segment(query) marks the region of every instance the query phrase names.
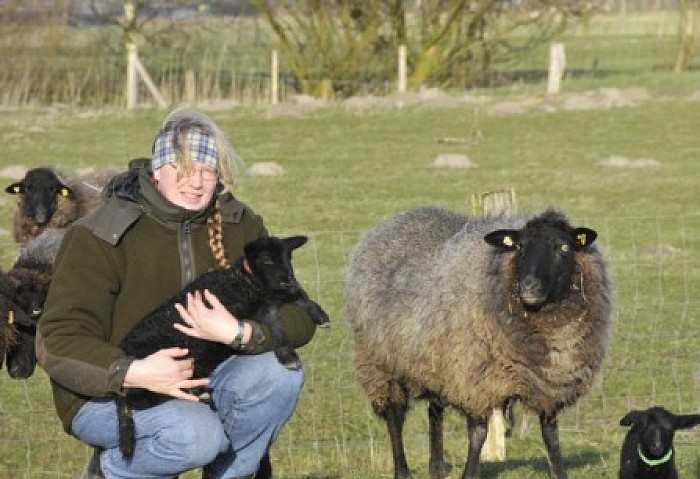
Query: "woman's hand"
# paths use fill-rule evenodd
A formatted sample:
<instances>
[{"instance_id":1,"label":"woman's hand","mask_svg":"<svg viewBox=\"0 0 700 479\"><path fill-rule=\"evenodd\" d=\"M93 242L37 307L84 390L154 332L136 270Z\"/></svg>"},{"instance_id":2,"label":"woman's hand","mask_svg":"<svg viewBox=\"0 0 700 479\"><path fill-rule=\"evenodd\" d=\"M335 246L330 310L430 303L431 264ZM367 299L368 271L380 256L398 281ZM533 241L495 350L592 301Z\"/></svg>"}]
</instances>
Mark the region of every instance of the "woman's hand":
<instances>
[{"instance_id":1,"label":"woman's hand","mask_svg":"<svg viewBox=\"0 0 700 479\"><path fill-rule=\"evenodd\" d=\"M174 327L183 333L193 337L225 344L230 344L238 332L238 320L224 307L216 296L205 288L203 297L200 292L188 293L186 305L179 304L175 305L185 324L175 323ZM244 336L242 341L243 345L248 341L252 332L251 326L244 322ZM205 298L210 307L205 303Z\"/></svg>"},{"instance_id":2,"label":"woman's hand","mask_svg":"<svg viewBox=\"0 0 700 479\"><path fill-rule=\"evenodd\" d=\"M124 387L143 388L158 393L185 400L198 401L198 396L185 392L184 389L206 386L209 382L209 378L192 379L194 362L192 358L187 358L188 349L174 347L160 350L142 359L134 360L127 371L124 381Z\"/></svg>"}]
</instances>

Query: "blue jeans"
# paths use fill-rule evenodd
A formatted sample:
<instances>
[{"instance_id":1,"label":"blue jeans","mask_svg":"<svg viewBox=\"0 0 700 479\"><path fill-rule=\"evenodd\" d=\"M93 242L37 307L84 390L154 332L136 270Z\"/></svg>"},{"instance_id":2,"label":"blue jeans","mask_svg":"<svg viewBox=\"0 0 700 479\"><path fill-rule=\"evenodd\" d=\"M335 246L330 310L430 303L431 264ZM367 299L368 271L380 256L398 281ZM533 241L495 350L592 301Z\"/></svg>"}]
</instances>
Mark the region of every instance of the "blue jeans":
<instances>
[{"instance_id":1,"label":"blue jeans","mask_svg":"<svg viewBox=\"0 0 700 479\"><path fill-rule=\"evenodd\" d=\"M134 456L128 461L123 458L118 448L118 430L115 401L107 398L95 398L81 407L72 422L72 433L83 442L104 449L99 459L106 479L158 479L171 478L183 472L210 464L209 471L214 478L233 478L252 474L257 471L260 460L267 451L294 410L303 384L303 371L288 370L280 364L272 352L248 356L233 356L220 365L211 376L210 387L215 410L205 403L173 399L152 408L133 411L136 430L136 443Z\"/></svg>"}]
</instances>

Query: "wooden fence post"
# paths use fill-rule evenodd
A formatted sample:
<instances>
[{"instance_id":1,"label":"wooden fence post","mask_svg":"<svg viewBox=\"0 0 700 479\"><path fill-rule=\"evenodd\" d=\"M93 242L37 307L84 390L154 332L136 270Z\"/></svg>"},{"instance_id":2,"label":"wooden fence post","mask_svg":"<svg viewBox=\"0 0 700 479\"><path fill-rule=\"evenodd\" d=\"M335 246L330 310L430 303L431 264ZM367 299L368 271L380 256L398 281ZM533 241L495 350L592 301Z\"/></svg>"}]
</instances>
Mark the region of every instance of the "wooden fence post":
<instances>
[{"instance_id":1,"label":"wooden fence post","mask_svg":"<svg viewBox=\"0 0 700 479\"><path fill-rule=\"evenodd\" d=\"M474 215L487 217L502 214L512 214L516 212L517 208L514 189L494 191L472 195L472 210ZM481 452L481 459L488 461L504 461L506 457L506 445L505 441L506 429L506 421L502 408L495 408L492 413L489 419L487 437Z\"/></svg>"},{"instance_id":2,"label":"wooden fence post","mask_svg":"<svg viewBox=\"0 0 700 479\"><path fill-rule=\"evenodd\" d=\"M279 72L278 51L274 48L271 53L271 83L270 87L271 91L271 104L276 105L279 100Z\"/></svg>"},{"instance_id":3,"label":"wooden fence post","mask_svg":"<svg viewBox=\"0 0 700 479\"><path fill-rule=\"evenodd\" d=\"M400 45L398 52L398 72L397 89L398 93L402 93L406 92L407 88L406 70L407 54L406 45Z\"/></svg>"},{"instance_id":4,"label":"wooden fence post","mask_svg":"<svg viewBox=\"0 0 700 479\"><path fill-rule=\"evenodd\" d=\"M558 43L550 45L550 59L548 77L548 81L547 94L559 94L561 87L561 80L562 80L566 65L564 48L564 44Z\"/></svg>"}]
</instances>

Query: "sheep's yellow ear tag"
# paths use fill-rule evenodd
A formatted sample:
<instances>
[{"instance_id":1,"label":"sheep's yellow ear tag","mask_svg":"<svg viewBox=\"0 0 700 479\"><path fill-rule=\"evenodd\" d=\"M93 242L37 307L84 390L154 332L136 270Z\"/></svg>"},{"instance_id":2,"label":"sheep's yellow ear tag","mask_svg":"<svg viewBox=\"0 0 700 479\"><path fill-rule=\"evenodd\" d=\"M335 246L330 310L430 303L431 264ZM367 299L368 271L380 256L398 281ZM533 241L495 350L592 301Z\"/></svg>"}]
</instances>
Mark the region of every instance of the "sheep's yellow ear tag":
<instances>
[{"instance_id":1,"label":"sheep's yellow ear tag","mask_svg":"<svg viewBox=\"0 0 700 479\"><path fill-rule=\"evenodd\" d=\"M579 233L576 238L577 238L578 243L582 246L585 246L587 243L587 235L584 233Z\"/></svg>"},{"instance_id":2,"label":"sheep's yellow ear tag","mask_svg":"<svg viewBox=\"0 0 700 479\"><path fill-rule=\"evenodd\" d=\"M512 248L515 244L514 240L509 236L504 236L503 241L503 245L507 247Z\"/></svg>"},{"instance_id":3,"label":"sheep's yellow ear tag","mask_svg":"<svg viewBox=\"0 0 700 479\"><path fill-rule=\"evenodd\" d=\"M62 188L60 192L61 196L65 198L69 197L70 193L69 189L67 188Z\"/></svg>"}]
</instances>

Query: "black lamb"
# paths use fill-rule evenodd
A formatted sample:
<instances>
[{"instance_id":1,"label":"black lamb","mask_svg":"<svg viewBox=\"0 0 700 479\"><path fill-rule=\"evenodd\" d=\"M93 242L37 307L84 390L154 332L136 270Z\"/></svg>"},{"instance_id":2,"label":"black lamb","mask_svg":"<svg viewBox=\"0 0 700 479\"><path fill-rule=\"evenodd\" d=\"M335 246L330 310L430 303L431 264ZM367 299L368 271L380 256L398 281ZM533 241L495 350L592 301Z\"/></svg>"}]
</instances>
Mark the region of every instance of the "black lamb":
<instances>
[{"instance_id":1,"label":"black lamb","mask_svg":"<svg viewBox=\"0 0 700 479\"><path fill-rule=\"evenodd\" d=\"M220 268L207 272L196 279L182 291L147 315L125 336L120 345L126 354L138 358L143 358L161 349L175 346L188 349L190 357L194 358L193 378L207 378L219 364L233 354L234 350L226 345L188 336L173 327L174 322L184 323L174 305L185 303L187 293L209 289L236 318L250 318L269 326L274 344L274 351L280 363L289 368L300 368L300 361L281 325L278 313L282 304L294 304L305 310L319 326L329 325L329 318L320 306L309 299L295 278L291 261L292 251L306 243L306 236L295 236L287 238L263 237L245 244L244 255L228 269ZM132 389L116 399L119 422L120 450L125 457L131 457L134 451L135 431L131 409L151 407L168 398L143 389Z\"/></svg>"},{"instance_id":2,"label":"black lamb","mask_svg":"<svg viewBox=\"0 0 700 479\"><path fill-rule=\"evenodd\" d=\"M624 440L621 451L619 479L677 479L678 475L675 463L673 443L675 430L691 428L700 424L700 414L676 415L660 406L656 406L643 411L634 410L625 415L620 421L620 426L631 426Z\"/></svg>"}]
</instances>

